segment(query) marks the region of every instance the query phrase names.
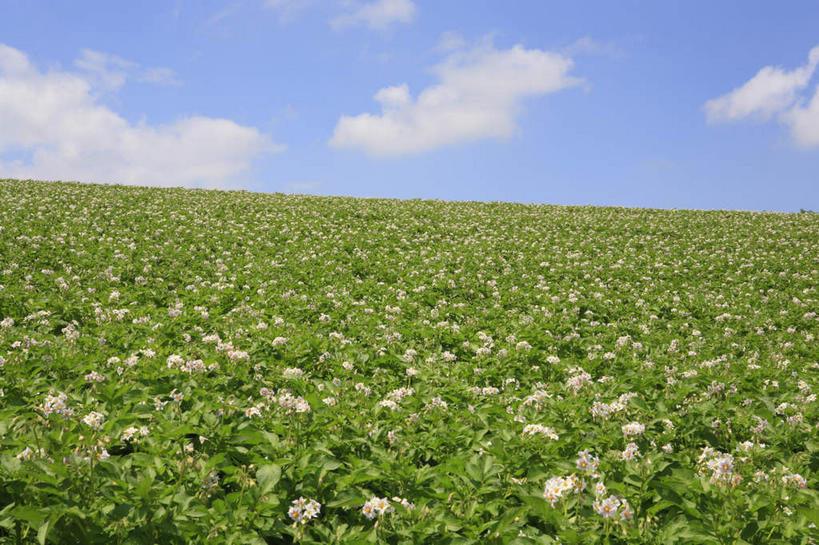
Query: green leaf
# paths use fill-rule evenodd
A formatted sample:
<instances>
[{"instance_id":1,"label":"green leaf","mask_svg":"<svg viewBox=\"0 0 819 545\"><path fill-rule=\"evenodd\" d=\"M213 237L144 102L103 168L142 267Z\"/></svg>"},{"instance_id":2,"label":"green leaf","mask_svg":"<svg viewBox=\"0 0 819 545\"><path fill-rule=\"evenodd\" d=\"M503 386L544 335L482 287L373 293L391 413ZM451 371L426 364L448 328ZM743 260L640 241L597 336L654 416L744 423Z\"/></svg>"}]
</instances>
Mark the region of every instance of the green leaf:
<instances>
[{"instance_id":1,"label":"green leaf","mask_svg":"<svg viewBox=\"0 0 819 545\"><path fill-rule=\"evenodd\" d=\"M47 520L39 527L37 535L37 539L40 545L45 545L51 520Z\"/></svg>"},{"instance_id":2,"label":"green leaf","mask_svg":"<svg viewBox=\"0 0 819 545\"><path fill-rule=\"evenodd\" d=\"M278 483L281 477L281 466L274 464L268 464L261 467L257 470L256 477L258 488L258 493L260 496L269 493Z\"/></svg>"},{"instance_id":3,"label":"green leaf","mask_svg":"<svg viewBox=\"0 0 819 545\"><path fill-rule=\"evenodd\" d=\"M0 464L8 473L13 474L20 470L22 466L22 462L17 458L13 456L9 455L2 455L0 458Z\"/></svg>"},{"instance_id":4,"label":"green leaf","mask_svg":"<svg viewBox=\"0 0 819 545\"><path fill-rule=\"evenodd\" d=\"M368 499L365 495L354 489L346 489L339 493L334 500L327 503L327 506L333 508L357 506L362 506Z\"/></svg>"}]
</instances>

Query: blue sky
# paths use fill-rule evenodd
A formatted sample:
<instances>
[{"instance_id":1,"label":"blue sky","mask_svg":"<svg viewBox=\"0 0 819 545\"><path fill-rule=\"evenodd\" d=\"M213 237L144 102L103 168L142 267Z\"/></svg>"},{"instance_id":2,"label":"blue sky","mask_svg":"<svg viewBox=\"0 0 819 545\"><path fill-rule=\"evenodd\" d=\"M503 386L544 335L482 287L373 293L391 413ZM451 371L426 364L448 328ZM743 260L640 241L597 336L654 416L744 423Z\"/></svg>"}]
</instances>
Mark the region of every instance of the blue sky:
<instances>
[{"instance_id":1,"label":"blue sky","mask_svg":"<svg viewBox=\"0 0 819 545\"><path fill-rule=\"evenodd\" d=\"M819 93L819 2L672 2L622 1L579 2L448 0L276 0L120 2L0 1L0 176L160 185L178 185L338 195L659 207L775 210L819 209Z\"/></svg>"}]
</instances>

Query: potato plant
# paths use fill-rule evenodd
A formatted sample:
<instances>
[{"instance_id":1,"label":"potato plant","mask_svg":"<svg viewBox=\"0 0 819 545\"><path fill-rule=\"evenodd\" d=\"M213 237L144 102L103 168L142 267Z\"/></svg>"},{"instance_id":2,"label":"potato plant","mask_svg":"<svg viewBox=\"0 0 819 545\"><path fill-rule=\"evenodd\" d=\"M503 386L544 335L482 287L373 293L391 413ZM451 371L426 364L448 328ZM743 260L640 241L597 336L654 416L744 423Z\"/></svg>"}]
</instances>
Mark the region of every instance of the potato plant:
<instances>
[{"instance_id":1,"label":"potato plant","mask_svg":"<svg viewBox=\"0 0 819 545\"><path fill-rule=\"evenodd\" d=\"M819 215L341 198L4 180L0 190L0 543L188 544L342 543L361 544L815 543L819 521L819 414L815 393L819 386Z\"/></svg>"}]
</instances>

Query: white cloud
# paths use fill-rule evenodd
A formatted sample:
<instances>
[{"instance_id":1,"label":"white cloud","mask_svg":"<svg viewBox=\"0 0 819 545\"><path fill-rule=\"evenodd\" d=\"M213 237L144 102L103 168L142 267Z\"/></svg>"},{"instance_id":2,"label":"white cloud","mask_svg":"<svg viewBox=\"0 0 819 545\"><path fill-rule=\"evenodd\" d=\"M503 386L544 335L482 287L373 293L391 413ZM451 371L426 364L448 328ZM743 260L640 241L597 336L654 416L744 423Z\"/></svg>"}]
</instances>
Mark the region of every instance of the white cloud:
<instances>
[{"instance_id":1,"label":"white cloud","mask_svg":"<svg viewBox=\"0 0 819 545\"><path fill-rule=\"evenodd\" d=\"M98 102L99 85L107 89L123 84L118 71L131 69L133 63L94 52L84 52L77 62L80 72L58 71L40 72L20 50L0 44L0 137L0 174L7 177L71 180L94 182L165 186L227 187L239 184L256 157L283 149L255 128L242 126L230 120L197 116L184 118L164 125L133 124ZM30 160L8 159L9 155L18 157L21 153Z\"/></svg>"},{"instance_id":2,"label":"white cloud","mask_svg":"<svg viewBox=\"0 0 819 545\"><path fill-rule=\"evenodd\" d=\"M806 106L798 105L781 115L781 121L789 126L793 140L798 146L808 148L819 148L819 86L817 86L814 96Z\"/></svg>"},{"instance_id":3,"label":"white cloud","mask_svg":"<svg viewBox=\"0 0 819 545\"><path fill-rule=\"evenodd\" d=\"M780 67L768 66L764 67L753 77L740 87L720 97L705 102L705 111L708 122L732 121L748 118L766 120L792 106L796 100L799 91L807 86L819 62L819 45L810 51L808 63L789 72Z\"/></svg>"},{"instance_id":4,"label":"white cloud","mask_svg":"<svg viewBox=\"0 0 819 545\"><path fill-rule=\"evenodd\" d=\"M25 54L16 49L0 44L0 66L7 75L14 76L22 76L32 73L32 68Z\"/></svg>"},{"instance_id":5,"label":"white cloud","mask_svg":"<svg viewBox=\"0 0 819 545\"><path fill-rule=\"evenodd\" d=\"M413 21L416 15L417 9L412 0L376 0L366 3L356 3L351 5L352 11L339 16L331 21L333 28L340 28L350 26L364 25L373 30L384 30L396 23L409 23Z\"/></svg>"},{"instance_id":6,"label":"white cloud","mask_svg":"<svg viewBox=\"0 0 819 545\"><path fill-rule=\"evenodd\" d=\"M723 96L706 102L705 109L708 121L733 121L749 118L759 120L768 120L775 116L778 121L789 129L792 140L798 146L806 148L819 148L819 85L816 89L811 99L800 92L807 88L819 64L819 45L810 50L806 64L790 71L778 67L766 66L742 86Z\"/></svg>"},{"instance_id":7,"label":"white cloud","mask_svg":"<svg viewBox=\"0 0 819 545\"><path fill-rule=\"evenodd\" d=\"M511 136L517 129L515 120L524 99L551 93L580 84L584 80L568 75L574 62L564 55L537 49L526 49L519 45L500 51L489 43L471 50L453 53L433 69L441 83L426 88L413 100L407 84L383 88L373 96L381 106L381 115L365 113L355 116L341 116L329 143L332 147L361 150L373 156L394 156L423 152L458 143L488 138L503 138Z\"/></svg>"}]
</instances>

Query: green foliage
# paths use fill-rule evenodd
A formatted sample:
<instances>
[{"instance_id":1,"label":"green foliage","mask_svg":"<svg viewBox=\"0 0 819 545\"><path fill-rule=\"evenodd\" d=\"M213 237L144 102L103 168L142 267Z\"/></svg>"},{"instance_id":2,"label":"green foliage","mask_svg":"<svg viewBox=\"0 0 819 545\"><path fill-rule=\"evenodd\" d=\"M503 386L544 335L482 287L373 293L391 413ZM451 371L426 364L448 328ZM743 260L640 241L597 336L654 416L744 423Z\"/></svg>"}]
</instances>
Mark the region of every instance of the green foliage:
<instances>
[{"instance_id":1,"label":"green foliage","mask_svg":"<svg viewBox=\"0 0 819 545\"><path fill-rule=\"evenodd\" d=\"M819 215L684 211L312 197L0 180L0 543L236 543L542 544L561 543L814 543L819 519L817 424Z\"/></svg>"}]
</instances>

